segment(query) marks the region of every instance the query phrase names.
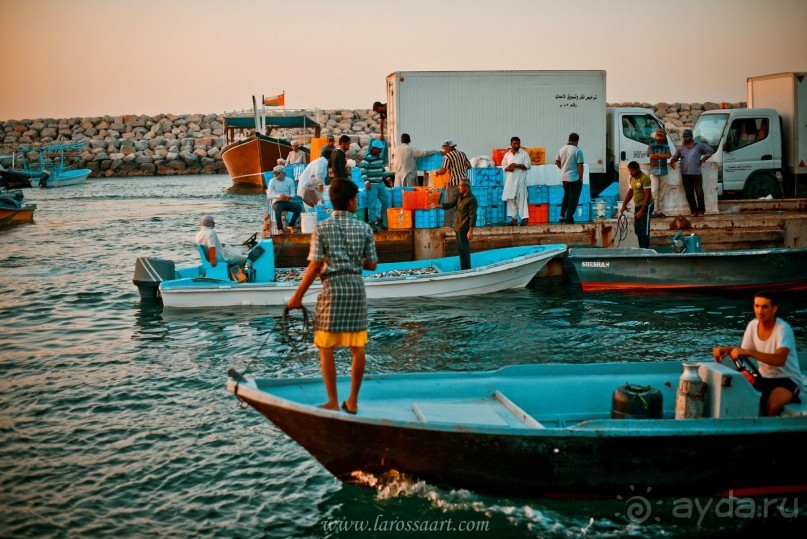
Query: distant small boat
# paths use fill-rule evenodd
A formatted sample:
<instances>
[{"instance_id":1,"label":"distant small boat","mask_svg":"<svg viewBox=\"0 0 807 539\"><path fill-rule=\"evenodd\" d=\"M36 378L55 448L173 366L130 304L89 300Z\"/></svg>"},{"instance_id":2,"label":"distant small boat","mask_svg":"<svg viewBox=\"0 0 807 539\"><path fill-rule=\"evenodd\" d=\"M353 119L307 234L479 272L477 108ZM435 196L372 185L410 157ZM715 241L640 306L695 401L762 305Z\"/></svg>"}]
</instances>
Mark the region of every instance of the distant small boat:
<instances>
[{"instance_id":1,"label":"distant small boat","mask_svg":"<svg viewBox=\"0 0 807 539\"><path fill-rule=\"evenodd\" d=\"M43 147L22 147L17 150L14 161L20 164L20 169L0 169L0 175L9 186L30 187L37 185L50 188L74 185L84 183L92 171L88 169L80 169L75 167L79 161L81 152L86 146L87 142L71 142L55 144ZM33 159L29 158L30 155L38 155ZM27 177L28 184L24 183Z\"/></svg>"},{"instance_id":2,"label":"distant small boat","mask_svg":"<svg viewBox=\"0 0 807 539\"><path fill-rule=\"evenodd\" d=\"M357 415L317 407L327 399L322 378L245 378L232 370L227 389L267 418L343 482L366 484L368 473L377 477L394 471L441 486L520 497L605 497L630 496L634 485L655 496L749 495L807 492L807 466L800 450L807 435L807 404L788 404L779 417L759 417L759 394L738 371L707 358L696 369L706 387L702 418L675 419L676 393L683 370L680 362L603 363L519 365L486 372L433 372L366 375L361 387ZM348 375L337 378L338 395L347 396L351 384ZM617 388L628 388L634 392L617 394ZM623 394L633 397L627 400L615 397Z\"/></svg>"},{"instance_id":3,"label":"distant small boat","mask_svg":"<svg viewBox=\"0 0 807 539\"><path fill-rule=\"evenodd\" d=\"M645 290L729 291L769 289L790 291L807 290L807 248L782 248L703 252L695 251L660 253L653 249L631 248L571 248L567 257L575 269L584 291Z\"/></svg>"},{"instance_id":4,"label":"distant small boat","mask_svg":"<svg viewBox=\"0 0 807 539\"><path fill-rule=\"evenodd\" d=\"M0 187L8 189L13 189L28 188L32 187L31 178L31 174L25 173L21 171L11 170L6 169L0 166Z\"/></svg>"},{"instance_id":5,"label":"distant small boat","mask_svg":"<svg viewBox=\"0 0 807 539\"><path fill-rule=\"evenodd\" d=\"M567 250L564 244L514 247L471 253L472 270L460 270L458 256L406 262L381 263L374 272L364 272L367 300L400 298L469 296L525 287L532 279L553 257L561 255ZM196 267L175 270L174 262L159 259L137 258L133 281L143 297L161 297L165 307L186 308L263 305L285 306L299 285L299 277L287 280L276 280L272 239L264 238L250 252L250 282L234 282L228 274L226 265L221 263L214 267L209 264L200 249L202 264ZM303 301L307 303L315 302L323 284L317 280L310 288Z\"/></svg>"},{"instance_id":6,"label":"distant small boat","mask_svg":"<svg viewBox=\"0 0 807 539\"><path fill-rule=\"evenodd\" d=\"M25 204L22 190L14 190L0 193L0 225L7 225L33 222L33 214L37 206L34 204Z\"/></svg>"}]
</instances>

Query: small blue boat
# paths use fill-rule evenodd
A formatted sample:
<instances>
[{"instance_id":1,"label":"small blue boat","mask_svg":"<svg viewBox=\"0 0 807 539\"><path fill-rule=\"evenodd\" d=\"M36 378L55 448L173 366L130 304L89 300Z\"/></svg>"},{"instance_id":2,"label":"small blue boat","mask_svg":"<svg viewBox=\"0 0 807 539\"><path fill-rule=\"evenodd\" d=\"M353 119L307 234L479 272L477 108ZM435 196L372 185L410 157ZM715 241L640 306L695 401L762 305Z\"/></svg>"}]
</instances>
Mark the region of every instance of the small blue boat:
<instances>
[{"instance_id":1,"label":"small blue boat","mask_svg":"<svg viewBox=\"0 0 807 539\"><path fill-rule=\"evenodd\" d=\"M18 185L26 186L38 185L44 188L60 187L84 183L92 170L77 168L81 153L86 146L87 142L71 142L50 145L41 148L35 147L22 147L17 149L14 158L15 164L19 164L20 169L3 169L0 173L7 182L16 181ZM26 178L30 181L29 185L20 184Z\"/></svg>"},{"instance_id":2,"label":"small blue boat","mask_svg":"<svg viewBox=\"0 0 807 539\"><path fill-rule=\"evenodd\" d=\"M759 417L759 394L740 372L709 359L697 366L697 374L706 385L702 418L675 419L676 393L683 370L679 362L518 365L487 372L444 372L366 375L362 384L357 415L318 408L327 398L321 378L271 379L244 378L233 371L226 387L239 399L258 411L304 448L331 473L344 482L367 484L367 479L395 471L434 484L509 496L538 497L617 497L636 484L651 487L654 496L747 495L807 492L807 464L800 450L807 438L807 404L788 404L779 417ZM627 384L657 396L657 416L625 415L616 406L617 389ZM338 395L348 395L351 380L346 376L337 378Z\"/></svg>"},{"instance_id":3,"label":"small blue boat","mask_svg":"<svg viewBox=\"0 0 807 539\"><path fill-rule=\"evenodd\" d=\"M460 270L458 256L405 262L382 263L372 272L364 271L365 287L368 300L425 297L449 297L484 294L526 286L551 259L566 253L566 244L511 247L471 253L471 270ZM143 298L161 297L165 307L188 308L263 305L285 306L298 287L304 268L293 268L291 277L282 276L283 270L276 270L274 263L274 251L272 238L263 238L248 254L249 265L246 282L236 282L225 264L211 265L203 249L199 248L201 264L195 267L175 269L173 261L149 258L137 258L133 281ZM307 303L314 303L323 286L318 279L309 289L303 300Z\"/></svg>"}]
</instances>

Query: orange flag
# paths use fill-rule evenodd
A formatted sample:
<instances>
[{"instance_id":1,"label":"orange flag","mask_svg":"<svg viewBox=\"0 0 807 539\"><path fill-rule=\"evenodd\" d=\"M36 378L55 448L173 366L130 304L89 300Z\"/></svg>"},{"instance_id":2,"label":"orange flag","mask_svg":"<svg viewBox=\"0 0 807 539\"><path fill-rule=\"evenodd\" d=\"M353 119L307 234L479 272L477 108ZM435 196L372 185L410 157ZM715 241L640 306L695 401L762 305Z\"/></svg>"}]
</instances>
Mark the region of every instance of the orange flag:
<instances>
[{"instance_id":1,"label":"orange flag","mask_svg":"<svg viewBox=\"0 0 807 539\"><path fill-rule=\"evenodd\" d=\"M264 105L269 106L285 106L285 93L284 93L271 97L264 97Z\"/></svg>"}]
</instances>

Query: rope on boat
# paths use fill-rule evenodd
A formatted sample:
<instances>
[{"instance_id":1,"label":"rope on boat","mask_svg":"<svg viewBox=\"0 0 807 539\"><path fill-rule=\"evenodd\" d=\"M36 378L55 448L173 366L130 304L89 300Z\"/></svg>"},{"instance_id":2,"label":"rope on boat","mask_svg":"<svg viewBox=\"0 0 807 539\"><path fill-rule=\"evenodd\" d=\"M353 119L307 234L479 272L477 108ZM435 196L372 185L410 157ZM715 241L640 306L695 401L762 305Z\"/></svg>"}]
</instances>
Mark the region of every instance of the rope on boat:
<instances>
[{"instance_id":1,"label":"rope on boat","mask_svg":"<svg viewBox=\"0 0 807 539\"><path fill-rule=\"evenodd\" d=\"M618 216L616 226L617 234L613 236L611 242L604 247L608 247L613 244L618 237L618 241L616 244L617 248L627 237L628 233L628 220L624 213Z\"/></svg>"},{"instance_id":2,"label":"rope on boat","mask_svg":"<svg viewBox=\"0 0 807 539\"><path fill-rule=\"evenodd\" d=\"M240 373L234 368L228 369L227 374L237 382L233 392L241 408L247 407L247 403L238 395L238 390L241 382L245 380L245 375L258 357L272 335L270 332L244 370ZM303 313L303 333L309 332L311 325L311 318L310 313L306 307L302 305L301 309ZM284 309L281 321L281 330L283 333L287 332L286 318L290 311L288 304Z\"/></svg>"}]
</instances>

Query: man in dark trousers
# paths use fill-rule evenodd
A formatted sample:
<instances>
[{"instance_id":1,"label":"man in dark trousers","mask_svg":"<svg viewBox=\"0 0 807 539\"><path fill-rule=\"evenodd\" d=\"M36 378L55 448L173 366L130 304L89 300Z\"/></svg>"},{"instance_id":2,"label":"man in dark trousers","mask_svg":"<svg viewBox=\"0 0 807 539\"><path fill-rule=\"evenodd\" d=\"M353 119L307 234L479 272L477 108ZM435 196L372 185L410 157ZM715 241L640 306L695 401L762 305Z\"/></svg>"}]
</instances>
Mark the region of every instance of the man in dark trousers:
<instances>
[{"instance_id":1,"label":"man in dark trousers","mask_svg":"<svg viewBox=\"0 0 807 539\"><path fill-rule=\"evenodd\" d=\"M461 270L471 269L470 248L470 243L473 238L473 230L476 225L476 216L478 205L476 198L471 192L469 180L464 180L459 183L458 190L458 196L455 200L441 204L444 210L456 208L456 212L454 220L454 227L459 255ZM437 204L430 204L428 208L436 208Z\"/></svg>"},{"instance_id":2,"label":"man in dark trousers","mask_svg":"<svg viewBox=\"0 0 807 539\"><path fill-rule=\"evenodd\" d=\"M577 209L582 187L584 172L584 157L582 152L578 147L579 135L573 132L569 135L567 144L559 150L555 162L556 166L561 170L561 178L564 191L561 208L560 222L573 223L575 213Z\"/></svg>"}]
</instances>

